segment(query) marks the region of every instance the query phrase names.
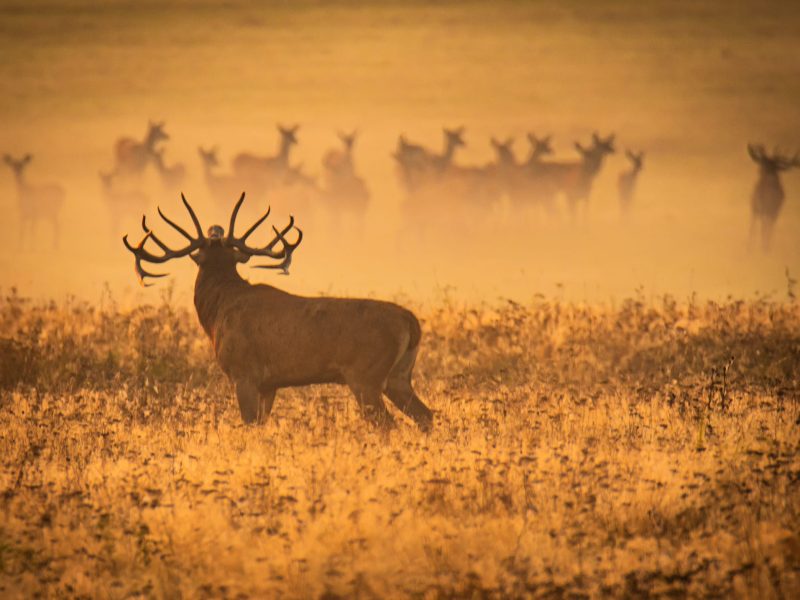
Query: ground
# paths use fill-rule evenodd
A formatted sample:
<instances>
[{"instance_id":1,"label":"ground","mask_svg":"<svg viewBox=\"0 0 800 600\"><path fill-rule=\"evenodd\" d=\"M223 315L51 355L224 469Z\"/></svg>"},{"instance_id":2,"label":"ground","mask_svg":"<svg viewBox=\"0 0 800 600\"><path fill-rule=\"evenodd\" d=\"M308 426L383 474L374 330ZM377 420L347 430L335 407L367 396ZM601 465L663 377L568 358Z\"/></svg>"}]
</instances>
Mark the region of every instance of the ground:
<instances>
[{"instance_id":1,"label":"ground","mask_svg":"<svg viewBox=\"0 0 800 600\"><path fill-rule=\"evenodd\" d=\"M540 298L528 304L462 305L451 299L416 308L425 326L415 386L437 415L434 430L426 436L407 421L388 434L367 427L344 388L325 386L281 391L269 423L258 428L242 426L229 384L218 370L193 314L166 303L132 310L74 302L39 304L9 293L0 305L2 405L0 409L0 587L8 596L159 597L554 597L736 594L741 597L794 597L800 589L800 407L800 305L765 298L723 303L636 298L614 305L582 305Z\"/></svg>"}]
</instances>

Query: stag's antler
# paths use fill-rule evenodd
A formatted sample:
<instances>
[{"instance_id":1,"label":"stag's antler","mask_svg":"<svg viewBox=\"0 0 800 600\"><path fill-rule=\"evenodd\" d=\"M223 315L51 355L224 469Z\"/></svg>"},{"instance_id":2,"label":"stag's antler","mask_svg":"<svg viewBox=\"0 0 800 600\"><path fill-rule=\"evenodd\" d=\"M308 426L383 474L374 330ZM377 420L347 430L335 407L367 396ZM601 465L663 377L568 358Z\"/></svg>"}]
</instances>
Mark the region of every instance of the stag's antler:
<instances>
[{"instance_id":1,"label":"stag's antler","mask_svg":"<svg viewBox=\"0 0 800 600\"><path fill-rule=\"evenodd\" d=\"M226 245L233 247L248 256L264 256L276 259L283 259L279 265L254 265L255 268L280 268L288 275L288 268L291 263L291 255L300 244L303 238L303 232L298 228L294 226L294 217L290 215L289 222L282 230L272 227L275 237L262 248L254 248L247 245L245 240L268 218L271 208L267 209L266 213L255 222L241 237L237 238L234 232L236 218L239 210L245 198L245 193L243 193L232 211L227 237L225 241ZM284 236L294 227L298 234L297 240L293 243L288 242ZM273 250L279 242L283 245L279 251Z\"/></svg>"},{"instance_id":2,"label":"stag's antler","mask_svg":"<svg viewBox=\"0 0 800 600\"><path fill-rule=\"evenodd\" d=\"M171 220L158 207L158 213L164 221L189 240L189 244L183 248L176 250L171 249L150 230L146 223L146 217L142 216L142 229L146 233L137 246L132 246L127 239L127 234L123 238L123 242L128 250L135 255L135 270L141 284L146 287L152 285L145 282L146 277L156 278L165 277L167 273L151 273L142 268L142 261L158 264L164 263L172 259L186 256L200 248L206 243L206 239L196 215L183 194L181 194L181 198L196 228L197 238L192 237L188 232ZM144 247L148 239L152 240L162 251L164 255L154 255Z\"/></svg>"}]
</instances>

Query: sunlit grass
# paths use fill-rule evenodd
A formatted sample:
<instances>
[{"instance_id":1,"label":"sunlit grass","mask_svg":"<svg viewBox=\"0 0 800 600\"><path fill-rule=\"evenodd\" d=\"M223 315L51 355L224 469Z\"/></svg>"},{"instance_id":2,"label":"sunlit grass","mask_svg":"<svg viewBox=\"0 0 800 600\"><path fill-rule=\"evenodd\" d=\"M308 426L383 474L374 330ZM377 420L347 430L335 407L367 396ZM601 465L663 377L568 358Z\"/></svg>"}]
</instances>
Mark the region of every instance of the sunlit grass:
<instances>
[{"instance_id":1,"label":"sunlit grass","mask_svg":"<svg viewBox=\"0 0 800 600\"><path fill-rule=\"evenodd\" d=\"M169 597L353 597L684 595L795 596L800 588L798 383L800 379L800 305L763 300L705 303L629 300L617 306L584 306L540 299L528 305L463 306L449 301L417 309L426 329L414 384L438 417L433 433L424 436L408 423L386 436L365 426L345 388L321 387L282 391L266 427L242 427L229 385L218 370L193 314L168 304L131 310L73 302L38 305L12 294L0 301L0 451L4 460L0 480L0 591L10 596Z\"/></svg>"}]
</instances>

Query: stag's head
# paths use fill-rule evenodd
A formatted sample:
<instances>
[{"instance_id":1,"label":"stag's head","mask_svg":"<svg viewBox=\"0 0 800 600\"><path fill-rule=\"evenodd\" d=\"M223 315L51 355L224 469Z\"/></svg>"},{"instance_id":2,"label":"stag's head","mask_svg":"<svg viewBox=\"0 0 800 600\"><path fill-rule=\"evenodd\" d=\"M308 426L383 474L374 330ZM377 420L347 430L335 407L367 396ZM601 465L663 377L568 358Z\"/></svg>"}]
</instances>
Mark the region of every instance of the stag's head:
<instances>
[{"instance_id":1,"label":"stag's head","mask_svg":"<svg viewBox=\"0 0 800 600\"><path fill-rule=\"evenodd\" d=\"M217 150L216 146L206 150L202 147L198 147L198 152L204 165L210 167L215 167L219 165L217 154Z\"/></svg>"},{"instance_id":2,"label":"stag's head","mask_svg":"<svg viewBox=\"0 0 800 600\"><path fill-rule=\"evenodd\" d=\"M466 129L462 126L454 129L450 129L444 128L443 131L445 138L445 142L446 146L451 148L464 147L466 144L463 138Z\"/></svg>"},{"instance_id":3,"label":"stag's head","mask_svg":"<svg viewBox=\"0 0 800 600\"><path fill-rule=\"evenodd\" d=\"M625 154L629 161L631 162L634 172L639 172L643 168L644 152L642 151L635 153L630 150L626 150Z\"/></svg>"},{"instance_id":4,"label":"stag's head","mask_svg":"<svg viewBox=\"0 0 800 600\"><path fill-rule=\"evenodd\" d=\"M21 159L16 159L6 153L4 156L4 161L12 170L17 178L22 178L26 167L30 163L33 158L31 154L25 154Z\"/></svg>"},{"instance_id":5,"label":"stag's head","mask_svg":"<svg viewBox=\"0 0 800 600\"><path fill-rule=\"evenodd\" d=\"M544 156L553 154L553 149L551 144L552 136L549 135L539 139L534 133L528 133L527 137L531 147L531 159L537 159Z\"/></svg>"},{"instance_id":6,"label":"stag's head","mask_svg":"<svg viewBox=\"0 0 800 600\"><path fill-rule=\"evenodd\" d=\"M748 152L752 160L758 164L765 173L774 174L796 167L800 167L800 153L791 158L782 155L776 147L772 155L768 154L763 145L748 144Z\"/></svg>"},{"instance_id":7,"label":"stag's head","mask_svg":"<svg viewBox=\"0 0 800 600\"><path fill-rule=\"evenodd\" d=\"M158 213L163 220L188 241L187 245L178 249L171 248L158 237L154 233L147 225L145 215L142 219L142 227L145 234L137 246L132 246L125 235L122 240L127 249L135 255L135 271L142 285L147 286L146 278L166 277L167 273L152 273L145 270L142 263L161 264L173 259L189 256L199 267L201 272L235 273L236 264L248 262L251 257L263 257L279 261L275 264L261 265L254 265L255 268L280 269L286 275L291 262L292 254L302 241L302 231L294 226L294 220L291 216L288 224L280 230L273 226L274 238L263 247L250 247L246 241L266 219L270 213L269 209L240 237L236 237L235 232L236 217L245 197L243 192L232 212L227 234L220 225L211 225L205 234L193 209L181 193L181 199L189 214L195 229L195 235L191 234L164 215L159 207ZM297 230L297 241L289 242L285 237L292 228ZM153 253L145 247L148 241L158 247L162 253Z\"/></svg>"}]
</instances>

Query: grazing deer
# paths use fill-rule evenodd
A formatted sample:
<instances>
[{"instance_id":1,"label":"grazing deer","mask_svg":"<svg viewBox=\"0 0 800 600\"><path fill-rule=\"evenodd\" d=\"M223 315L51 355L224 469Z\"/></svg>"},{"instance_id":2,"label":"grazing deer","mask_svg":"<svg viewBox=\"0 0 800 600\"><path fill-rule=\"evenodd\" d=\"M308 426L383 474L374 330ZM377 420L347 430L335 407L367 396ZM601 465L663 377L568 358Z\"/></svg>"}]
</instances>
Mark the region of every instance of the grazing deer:
<instances>
[{"instance_id":1,"label":"grazing deer","mask_svg":"<svg viewBox=\"0 0 800 600\"><path fill-rule=\"evenodd\" d=\"M278 124L277 128L280 134L280 141L277 154L272 156L258 156L248 153L240 153L234 159L232 164L234 175L259 190L263 190L280 182L289 166L289 155L292 147L298 143L297 136L299 125L291 127L284 127Z\"/></svg>"},{"instance_id":2,"label":"grazing deer","mask_svg":"<svg viewBox=\"0 0 800 600\"><path fill-rule=\"evenodd\" d=\"M592 136L592 145L586 149L576 141L575 147L581 155L580 161L561 162L541 161L539 168L540 172L556 190L564 194L568 206L573 214L578 202L588 200L594 179L601 169L606 156L614 153L614 133L603 139L595 132Z\"/></svg>"},{"instance_id":3,"label":"grazing deer","mask_svg":"<svg viewBox=\"0 0 800 600\"><path fill-rule=\"evenodd\" d=\"M114 147L116 164L113 171L114 175L135 176L140 176L150 161L156 159L156 145L161 141L165 141L170 138L165 131L163 122L157 123L150 121L147 133L143 141L138 141L132 138L122 138L117 141Z\"/></svg>"},{"instance_id":4,"label":"grazing deer","mask_svg":"<svg viewBox=\"0 0 800 600\"><path fill-rule=\"evenodd\" d=\"M35 234L36 223L40 218L50 221L53 231L54 247L58 247L60 234L59 227L59 214L65 199L64 189L60 185L54 184L30 184L25 175L25 169L33 158L31 154L27 154L20 159L16 159L6 154L4 158L5 163L11 168L14 174L17 190L20 219L19 235L20 243L24 242L26 234L32 239Z\"/></svg>"},{"instance_id":5,"label":"grazing deer","mask_svg":"<svg viewBox=\"0 0 800 600\"><path fill-rule=\"evenodd\" d=\"M116 176L112 173L105 173L99 172L103 195L110 212L112 232L117 235L120 228L120 221L127 217L131 217L142 213L149 201L149 197L137 187L126 185L121 186L115 182Z\"/></svg>"},{"instance_id":6,"label":"grazing deer","mask_svg":"<svg viewBox=\"0 0 800 600\"><path fill-rule=\"evenodd\" d=\"M781 156L777 150L770 156L765 150L763 145L748 144L748 152L752 160L759 165L759 178L756 183L751 196L751 216L750 239L753 240L755 228L760 224L762 246L765 251L769 249L774 226L780 213L785 198L785 194L780 178L780 173L795 167L800 167L800 154L795 155L792 159Z\"/></svg>"},{"instance_id":7,"label":"grazing deer","mask_svg":"<svg viewBox=\"0 0 800 600\"><path fill-rule=\"evenodd\" d=\"M167 165L164 159L164 149L154 150L154 159L157 169L160 178L163 186L169 191L174 191L180 188L186 177L186 166L182 163L176 163L172 165Z\"/></svg>"},{"instance_id":8,"label":"grazing deer","mask_svg":"<svg viewBox=\"0 0 800 600\"><path fill-rule=\"evenodd\" d=\"M142 225L145 235L136 247L123 238L124 245L135 255L135 270L142 284L147 277L165 276L146 271L142 263L159 264L188 255L199 267L193 299L200 323L209 337L219 364L234 385L242 418L245 423L263 422L270 413L277 388L336 382L350 387L367 419L386 428L394 423L382 400L383 392L401 410L426 431L432 424L432 414L412 389L411 378L421 336L420 324L411 312L392 303L361 299L339 298L312 298L293 295L266 284L253 285L238 275L237 264L248 262L251 257L263 257L280 262L256 267L286 269L302 239L302 232L297 228L297 240L292 243L285 238L294 226L293 217L281 231L273 226L274 238L262 247L249 246L247 240L268 216L269 210L238 238L234 233L236 217L245 197L243 193L232 211L227 236L220 225L210 227L206 236L190 204L181 196L196 230L193 236L158 210L161 217L189 242L181 249L171 249L149 229L143 216ZM159 248L160 253L154 253L144 247L149 240Z\"/></svg>"},{"instance_id":9,"label":"grazing deer","mask_svg":"<svg viewBox=\"0 0 800 600\"><path fill-rule=\"evenodd\" d=\"M633 200L636 186L639 175L643 167L644 152L635 153L630 150L626 150L626 156L631 163L631 168L620 173L618 179L618 193L621 207L624 214L628 211Z\"/></svg>"},{"instance_id":10,"label":"grazing deer","mask_svg":"<svg viewBox=\"0 0 800 600\"><path fill-rule=\"evenodd\" d=\"M198 147L198 152L201 158L203 165L205 181L209 191L215 200L221 202L235 196L240 193L243 186L238 178L232 175L221 175L214 172L214 169L219 166L219 161L217 157L217 147L216 146L207 150L202 147Z\"/></svg>"}]
</instances>

